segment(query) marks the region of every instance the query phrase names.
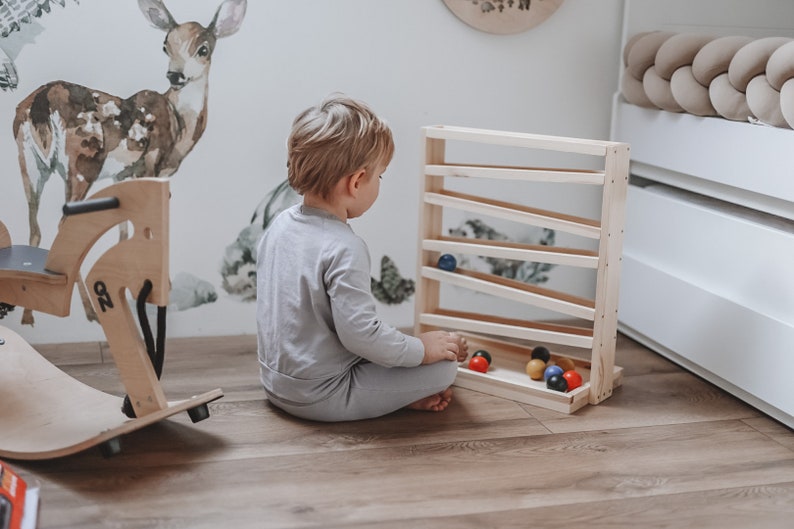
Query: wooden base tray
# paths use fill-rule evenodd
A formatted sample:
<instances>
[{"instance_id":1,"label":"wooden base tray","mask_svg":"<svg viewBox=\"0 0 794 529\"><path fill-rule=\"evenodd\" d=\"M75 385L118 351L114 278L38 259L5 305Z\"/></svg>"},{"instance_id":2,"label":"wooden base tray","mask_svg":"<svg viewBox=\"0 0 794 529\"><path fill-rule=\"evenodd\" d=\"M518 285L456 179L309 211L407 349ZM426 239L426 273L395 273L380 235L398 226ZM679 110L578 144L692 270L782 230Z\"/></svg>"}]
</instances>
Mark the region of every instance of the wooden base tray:
<instances>
[{"instance_id":1,"label":"wooden base tray","mask_svg":"<svg viewBox=\"0 0 794 529\"><path fill-rule=\"evenodd\" d=\"M455 385L461 387L527 404L535 405L569 414L589 404L591 362L582 359L552 352L550 364L562 357L570 358L576 364L576 371L582 375L583 383L580 387L565 393L547 389L545 382L532 380L526 373L526 364L531 358L532 347L469 333L459 333L467 338L470 355L480 349L488 351L492 357L492 362L487 373L476 372L467 368L468 360L460 365ZM615 365L613 373L613 388L622 385L622 368Z\"/></svg>"},{"instance_id":2,"label":"wooden base tray","mask_svg":"<svg viewBox=\"0 0 794 529\"><path fill-rule=\"evenodd\" d=\"M95 446L108 446L111 453L117 452L119 437L181 412L192 410L222 397L222 390L217 389L183 400L168 403L168 407L135 419L129 419L121 411L123 399L100 391L73 378L48 361L15 332L0 325L0 457L21 460L50 459L70 455Z\"/></svg>"}]
</instances>

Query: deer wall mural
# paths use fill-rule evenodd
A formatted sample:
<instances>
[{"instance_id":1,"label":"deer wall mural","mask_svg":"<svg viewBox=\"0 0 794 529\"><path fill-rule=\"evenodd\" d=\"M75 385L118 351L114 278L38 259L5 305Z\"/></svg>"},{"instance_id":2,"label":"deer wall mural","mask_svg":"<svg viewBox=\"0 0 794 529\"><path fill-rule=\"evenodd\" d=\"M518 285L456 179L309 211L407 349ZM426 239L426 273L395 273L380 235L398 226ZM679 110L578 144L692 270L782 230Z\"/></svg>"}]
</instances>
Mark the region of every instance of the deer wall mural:
<instances>
[{"instance_id":1,"label":"deer wall mural","mask_svg":"<svg viewBox=\"0 0 794 529\"><path fill-rule=\"evenodd\" d=\"M38 219L39 207L43 189L54 173L64 180L66 202L83 200L95 182L106 178L118 181L128 178L172 176L200 139L207 125L209 75L212 57L218 40L236 33L241 26L247 7L247 0L223 0L208 26L195 22L178 23L161 0L138 0L139 7L147 21L156 28L166 32L163 49L168 59L167 77L170 87L163 93L150 90L142 90L126 98L61 80L48 83L35 90L18 105L13 123L13 133L18 147L21 175L28 207L31 246L38 246L42 238ZM33 315L26 310L21 323L33 324ZM90 319L92 311L86 297L82 295Z\"/></svg>"}]
</instances>

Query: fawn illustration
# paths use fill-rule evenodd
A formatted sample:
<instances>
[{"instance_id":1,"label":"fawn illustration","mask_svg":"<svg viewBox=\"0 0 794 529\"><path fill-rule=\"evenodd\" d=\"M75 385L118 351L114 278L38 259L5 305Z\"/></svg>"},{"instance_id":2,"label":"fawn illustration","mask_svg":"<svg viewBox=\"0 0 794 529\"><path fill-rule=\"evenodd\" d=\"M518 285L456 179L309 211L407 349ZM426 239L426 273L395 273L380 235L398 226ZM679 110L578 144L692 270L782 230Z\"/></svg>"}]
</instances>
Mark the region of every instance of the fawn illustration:
<instances>
[{"instance_id":1,"label":"fawn illustration","mask_svg":"<svg viewBox=\"0 0 794 529\"><path fill-rule=\"evenodd\" d=\"M210 64L217 40L237 32L245 15L247 0L224 0L207 27L195 22L177 23L161 0L138 0L139 7L151 25L166 32L163 49L168 57L167 78L171 87L163 93L145 89L125 98L64 81L55 81L41 86L18 105L12 129L19 149L19 162L29 213L30 245L39 246L41 239L38 212L43 189L52 174L58 173L65 182L65 201L83 200L95 181L106 177L118 181L128 178L172 176L201 137L207 125L207 99ZM21 323L33 324L32 314L26 310Z\"/></svg>"}]
</instances>

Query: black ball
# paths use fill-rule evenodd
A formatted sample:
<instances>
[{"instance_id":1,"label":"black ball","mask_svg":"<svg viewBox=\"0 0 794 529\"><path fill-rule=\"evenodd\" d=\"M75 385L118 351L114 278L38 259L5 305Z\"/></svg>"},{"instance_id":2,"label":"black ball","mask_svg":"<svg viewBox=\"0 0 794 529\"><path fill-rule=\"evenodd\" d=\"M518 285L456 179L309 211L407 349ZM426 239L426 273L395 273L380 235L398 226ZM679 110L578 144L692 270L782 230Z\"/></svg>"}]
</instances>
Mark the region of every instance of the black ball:
<instances>
[{"instance_id":1,"label":"black ball","mask_svg":"<svg viewBox=\"0 0 794 529\"><path fill-rule=\"evenodd\" d=\"M472 355L473 357L480 356L484 357L488 363L490 365L492 361L492 357L491 357L490 353L485 350L478 350Z\"/></svg>"},{"instance_id":2,"label":"black ball","mask_svg":"<svg viewBox=\"0 0 794 529\"><path fill-rule=\"evenodd\" d=\"M548 363L550 359L550 351L546 347L542 346L537 346L532 350L531 355L531 359L540 359L546 363Z\"/></svg>"},{"instance_id":3,"label":"black ball","mask_svg":"<svg viewBox=\"0 0 794 529\"><path fill-rule=\"evenodd\" d=\"M568 388L567 380L561 375L552 375L547 379L546 384L547 388L553 390L561 392L566 392Z\"/></svg>"}]
</instances>

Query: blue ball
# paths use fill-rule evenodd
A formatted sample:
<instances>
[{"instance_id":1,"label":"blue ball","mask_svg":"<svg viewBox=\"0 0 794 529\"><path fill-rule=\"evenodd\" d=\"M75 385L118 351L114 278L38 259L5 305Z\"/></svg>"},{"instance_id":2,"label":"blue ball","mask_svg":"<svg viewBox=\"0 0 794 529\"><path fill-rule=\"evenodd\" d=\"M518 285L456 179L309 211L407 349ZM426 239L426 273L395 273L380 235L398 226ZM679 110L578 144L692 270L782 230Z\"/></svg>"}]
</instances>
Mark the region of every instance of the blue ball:
<instances>
[{"instance_id":1,"label":"blue ball","mask_svg":"<svg viewBox=\"0 0 794 529\"><path fill-rule=\"evenodd\" d=\"M449 254L442 254L439 258L437 265L438 268L443 270L452 272L456 269L457 265L457 260L453 255Z\"/></svg>"},{"instance_id":2,"label":"blue ball","mask_svg":"<svg viewBox=\"0 0 794 529\"><path fill-rule=\"evenodd\" d=\"M544 372L544 380L547 381L552 376L556 375L560 376L563 374L563 370L560 366L556 365L552 365L547 367Z\"/></svg>"}]
</instances>

